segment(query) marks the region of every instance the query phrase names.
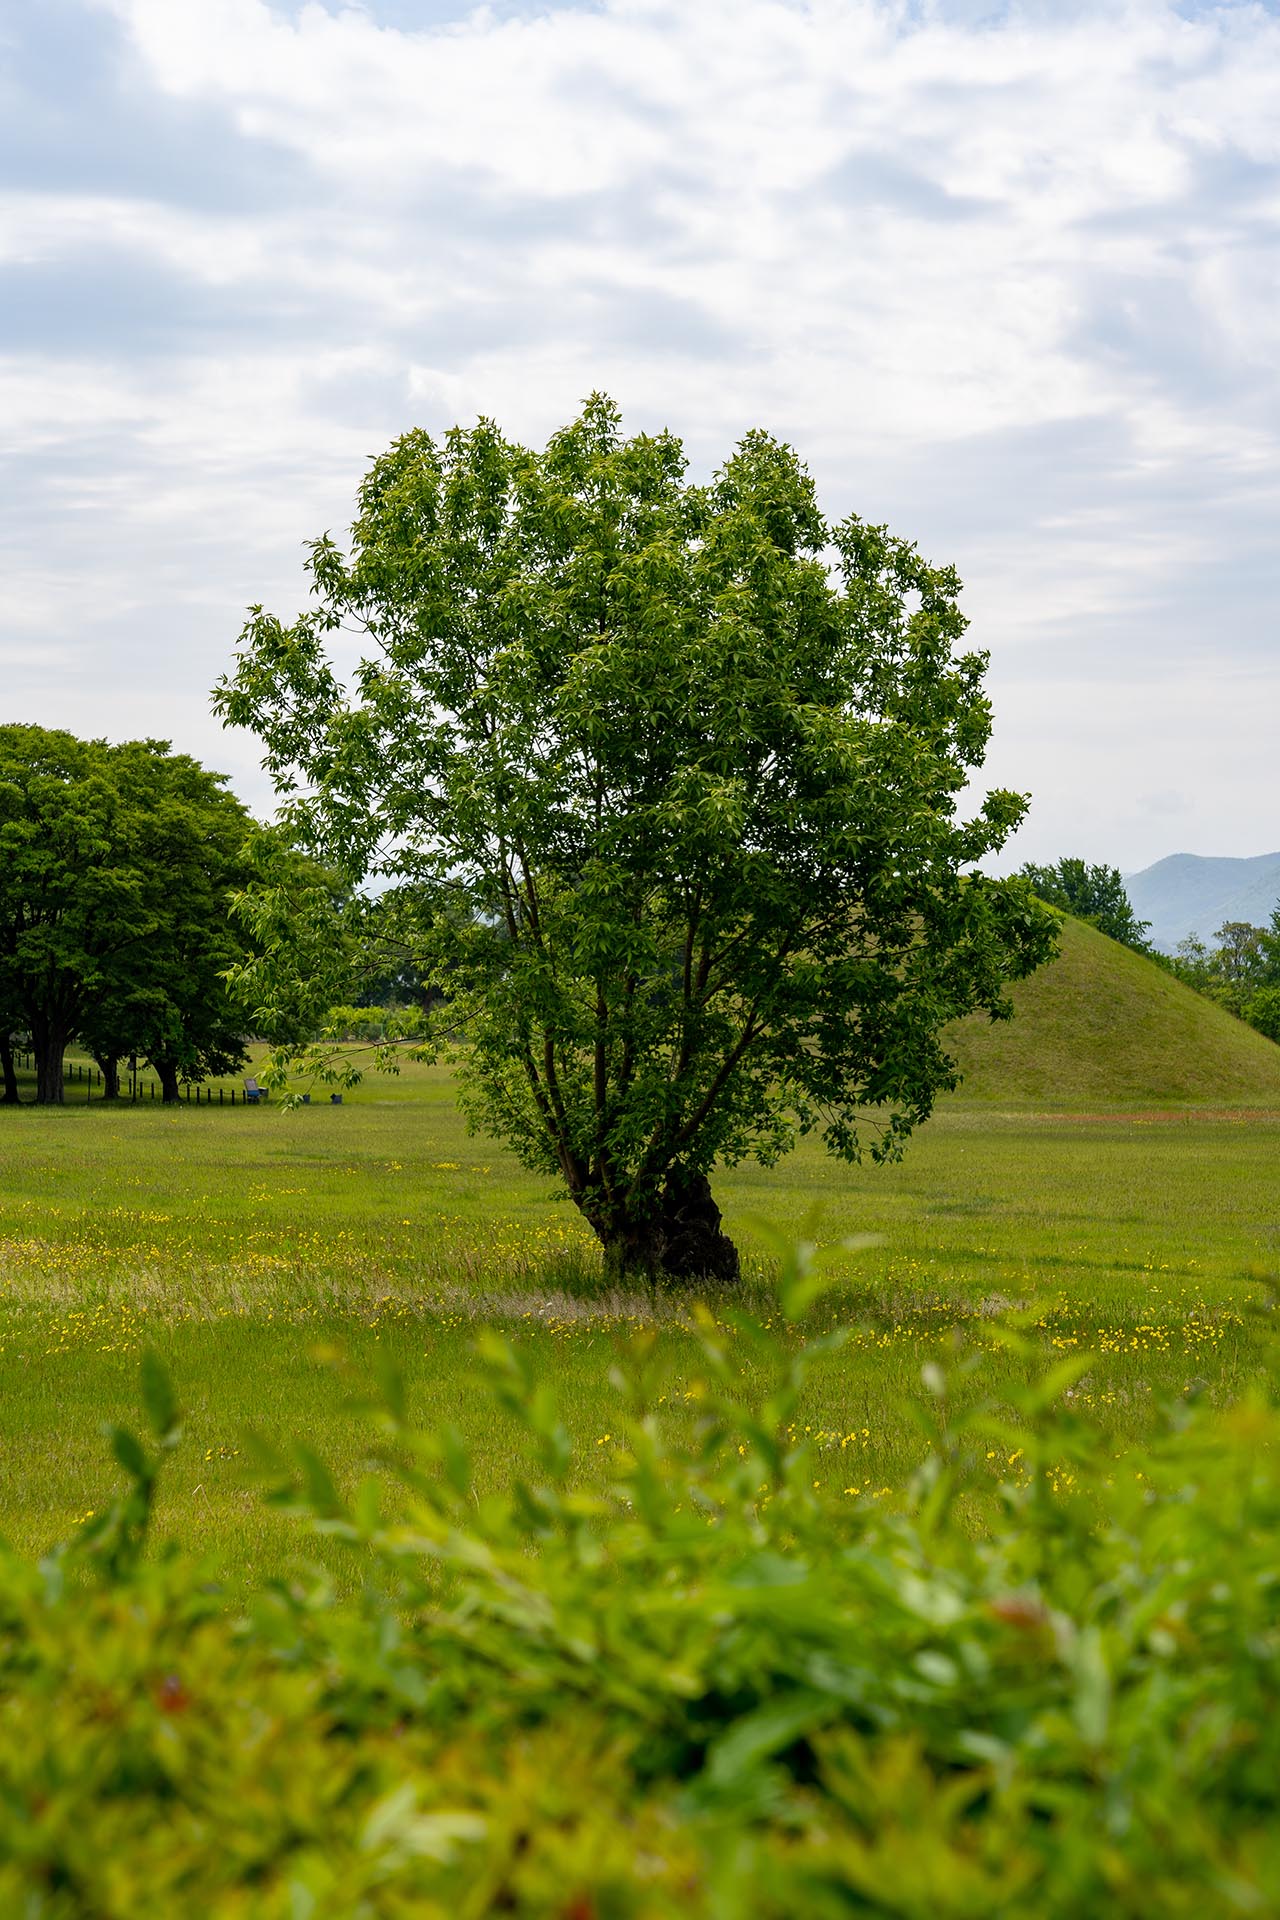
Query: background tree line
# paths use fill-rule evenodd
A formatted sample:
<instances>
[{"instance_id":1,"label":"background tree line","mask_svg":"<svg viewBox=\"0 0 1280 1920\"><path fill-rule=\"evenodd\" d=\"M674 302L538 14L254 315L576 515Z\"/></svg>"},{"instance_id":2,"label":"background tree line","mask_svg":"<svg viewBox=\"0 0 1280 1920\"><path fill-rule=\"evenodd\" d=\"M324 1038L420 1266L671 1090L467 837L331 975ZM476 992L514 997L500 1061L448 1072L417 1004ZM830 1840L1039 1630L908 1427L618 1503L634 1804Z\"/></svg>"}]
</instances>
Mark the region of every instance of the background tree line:
<instances>
[{"instance_id":1,"label":"background tree line","mask_svg":"<svg viewBox=\"0 0 1280 1920\"><path fill-rule=\"evenodd\" d=\"M1175 954L1166 963L1176 975L1250 1024L1273 1041L1280 1042L1280 903L1276 906L1266 928L1246 922L1228 922L1218 929L1211 946L1192 935L1180 943Z\"/></svg>"},{"instance_id":2,"label":"background tree line","mask_svg":"<svg viewBox=\"0 0 1280 1920\"><path fill-rule=\"evenodd\" d=\"M245 1061L248 1018L225 976L249 954L251 939L232 913L233 896L256 879L272 837L259 828L219 775L154 739L110 745L33 725L0 725L0 1050L4 1105L19 1103L14 1054L19 1044L34 1054L37 1104L62 1102L65 1052L74 1039L98 1061L106 1099L119 1098L121 1061L133 1056L146 1061L159 1079L166 1102L178 1099L180 1083L238 1071Z\"/></svg>"}]
</instances>

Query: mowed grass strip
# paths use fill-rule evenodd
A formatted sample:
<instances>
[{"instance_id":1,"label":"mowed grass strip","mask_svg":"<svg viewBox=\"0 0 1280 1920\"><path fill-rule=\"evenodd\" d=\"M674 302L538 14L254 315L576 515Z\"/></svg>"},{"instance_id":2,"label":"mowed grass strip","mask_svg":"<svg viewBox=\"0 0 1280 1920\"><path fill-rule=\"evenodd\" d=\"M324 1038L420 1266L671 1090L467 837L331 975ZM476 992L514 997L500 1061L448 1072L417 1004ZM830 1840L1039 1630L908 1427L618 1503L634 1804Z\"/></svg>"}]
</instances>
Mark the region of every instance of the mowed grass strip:
<instances>
[{"instance_id":1,"label":"mowed grass strip","mask_svg":"<svg viewBox=\"0 0 1280 1920\"><path fill-rule=\"evenodd\" d=\"M408 1066L400 1079L372 1079L337 1108L86 1108L0 1114L0 1529L15 1546L41 1550L108 1497L117 1480L100 1436L102 1422L132 1416L139 1351L155 1344L171 1367L188 1413L187 1437L163 1486L160 1527L244 1574L280 1567L301 1544L291 1525L264 1508L244 1477L243 1427L306 1439L347 1479L362 1470L369 1429L350 1406L352 1381L371 1377L380 1350L402 1366L421 1418L450 1418L475 1446L480 1489L510 1474L511 1436L475 1392L472 1347L478 1322L496 1324L528 1344L555 1383L586 1474L607 1472L617 1413L607 1376L619 1340L656 1319L661 1339L686 1348L679 1298L609 1295L589 1235L548 1181L522 1171L499 1145L467 1137L444 1070ZM854 1338L817 1376L806 1413L817 1474L847 1498L892 1499L923 1448L903 1409L926 1359L983 1341L991 1318L1036 1303L1039 1337L1052 1352L1096 1352L1098 1363L1076 1392L1122 1439L1148 1427L1160 1398L1193 1390L1232 1398L1264 1364L1269 1276L1280 1264L1276 1199L1280 1117L1003 1115L952 1101L893 1168L847 1169L806 1143L776 1171L740 1168L718 1183L728 1223L747 1253L746 1299L769 1313L770 1233L834 1241L879 1231L883 1245L844 1262L844 1294L829 1310L856 1322ZM1013 1363L992 1347L964 1391L997 1390ZM696 1412L699 1385L691 1358L678 1417ZM991 1451L992 1476L1018 1469Z\"/></svg>"}]
</instances>

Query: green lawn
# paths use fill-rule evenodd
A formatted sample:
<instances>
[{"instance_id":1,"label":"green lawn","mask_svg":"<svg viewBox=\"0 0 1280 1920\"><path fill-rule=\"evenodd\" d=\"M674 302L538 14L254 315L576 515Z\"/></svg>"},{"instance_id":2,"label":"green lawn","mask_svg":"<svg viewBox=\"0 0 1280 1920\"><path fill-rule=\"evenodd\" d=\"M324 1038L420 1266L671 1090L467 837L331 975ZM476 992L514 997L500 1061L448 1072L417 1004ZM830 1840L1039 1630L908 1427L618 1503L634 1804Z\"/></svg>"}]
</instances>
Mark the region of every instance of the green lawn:
<instances>
[{"instance_id":1,"label":"green lawn","mask_svg":"<svg viewBox=\"0 0 1280 1920\"><path fill-rule=\"evenodd\" d=\"M480 1485L508 1472L509 1437L475 1397L470 1350L477 1319L496 1321L533 1345L556 1382L588 1474L609 1455L612 1401L607 1376L617 1339L656 1314L665 1340L682 1343L679 1302L605 1295L590 1238L546 1180L526 1174L494 1143L466 1137L444 1071L410 1067L399 1080L372 1079L343 1102L283 1114L271 1108L68 1105L63 1111L0 1110L0 1532L25 1549L45 1547L107 1497L116 1480L99 1433L102 1421L132 1415L138 1352L153 1343L169 1362L188 1413L187 1436L162 1492L162 1528L245 1572L279 1565L299 1544L290 1524L263 1508L243 1475L242 1428L303 1437L348 1475L360 1466L365 1429L347 1405L352 1379L369 1376L379 1346L401 1363L421 1415L453 1418L478 1448ZM775 1171L741 1168L717 1184L729 1227L746 1251L746 1293L767 1310L770 1230L832 1242L872 1230L884 1245L847 1261L847 1290L838 1303L859 1331L816 1382L807 1419L826 1436L822 1469L846 1497L891 1499L922 1448L902 1409L924 1361L953 1337L982 1341L988 1320L1008 1307L1038 1302L1044 1342L1099 1355L1079 1394L1121 1435L1142 1430L1159 1398L1197 1386L1228 1398L1263 1365L1268 1275L1280 1271L1280 1226L1274 1205L1280 1113L1246 1118L1007 1114L953 1101L919 1136L898 1168L843 1169L807 1145ZM1010 1363L993 1352L982 1377L997 1380Z\"/></svg>"}]
</instances>

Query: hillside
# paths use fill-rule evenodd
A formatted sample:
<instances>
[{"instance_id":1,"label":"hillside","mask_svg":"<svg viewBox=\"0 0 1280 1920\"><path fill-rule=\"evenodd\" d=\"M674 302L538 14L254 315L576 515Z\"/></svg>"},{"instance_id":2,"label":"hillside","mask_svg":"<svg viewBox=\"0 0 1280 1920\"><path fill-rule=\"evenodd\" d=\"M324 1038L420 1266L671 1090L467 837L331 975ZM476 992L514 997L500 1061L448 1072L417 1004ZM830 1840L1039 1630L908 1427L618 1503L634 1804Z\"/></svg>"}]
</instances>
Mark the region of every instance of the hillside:
<instances>
[{"instance_id":1,"label":"hillside","mask_svg":"<svg viewBox=\"0 0 1280 1920\"><path fill-rule=\"evenodd\" d=\"M1280 897L1280 856L1279 852L1249 858L1205 857L1181 853L1166 858L1125 879L1126 892L1138 918L1150 923L1150 939L1155 946L1171 953L1188 934L1196 934L1207 943L1226 921L1243 921L1265 926Z\"/></svg>"},{"instance_id":2,"label":"hillside","mask_svg":"<svg viewBox=\"0 0 1280 1920\"><path fill-rule=\"evenodd\" d=\"M976 1015L949 1028L947 1046L966 1074L958 1099L993 1105L1098 1110L1183 1107L1280 1109L1280 1048L1168 975L1154 963L1076 921L1065 920L1060 958L1012 990L1017 1014L1011 1023L994 1023Z\"/></svg>"}]
</instances>

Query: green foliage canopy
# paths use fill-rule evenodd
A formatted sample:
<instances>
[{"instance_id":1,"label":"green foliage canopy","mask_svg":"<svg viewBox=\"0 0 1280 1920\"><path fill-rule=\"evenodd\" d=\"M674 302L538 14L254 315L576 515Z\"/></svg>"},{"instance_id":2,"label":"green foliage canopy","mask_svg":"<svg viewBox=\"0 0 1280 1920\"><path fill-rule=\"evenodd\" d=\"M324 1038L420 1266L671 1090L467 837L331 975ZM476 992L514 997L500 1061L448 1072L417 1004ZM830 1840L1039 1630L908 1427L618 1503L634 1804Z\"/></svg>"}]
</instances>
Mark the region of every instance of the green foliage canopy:
<instances>
[{"instance_id":1,"label":"green foliage canopy","mask_svg":"<svg viewBox=\"0 0 1280 1920\"><path fill-rule=\"evenodd\" d=\"M961 1012L1005 1013L1004 986L1050 954L1052 926L1021 881L989 881L971 870L1023 817L1022 797L994 791L962 822L956 805L989 739L983 654L963 651L957 575L857 517L829 524L793 451L760 432L749 433L707 486L690 484L681 442L669 434L623 439L615 407L599 396L539 454L508 442L489 421L443 440L410 432L374 463L361 489L350 559L325 535L310 550L315 606L290 626L255 608L217 702L225 719L259 733L298 840L356 881L372 878L411 931L413 960L426 984L446 992L470 1114L513 1143L527 1165L559 1174L618 1269L733 1272L706 1180L716 1162L775 1158L799 1129L817 1128L837 1155L893 1154L955 1076L938 1032ZM331 652L353 628L369 643L365 659L345 678Z\"/></svg>"},{"instance_id":2,"label":"green foliage canopy","mask_svg":"<svg viewBox=\"0 0 1280 1920\"><path fill-rule=\"evenodd\" d=\"M244 1017L221 976L247 952L248 936L229 919L230 894L252 876L244 848L253 823L220 777L159 741L134 741L115 746L33 726L0 726L0 1006L29 1033L36 1054L38 1098L49 1103L62 1099L62 1054L74 1034L108 1055L136 1051L151 1058L174 1099L179 1076L231 1070L243 1056Z\"/></svg>"},{"instance_id":3,"label":"green foliage canopy","mask_svg":"<svg viewBox=\"0 0 1280 1920\"><path fill-rule=\"evenodd\" d=\"M1280 1042L1280 904L1271 915L1269 926L1260 927L1248 922L1227 922L1217 930L1213 947L1193 935L1181 942L1169 965L1179 977L1274 1041Z\"/></svg>"},{"instance_id":4,"label":"green foliage canopy","mask_svg":"<svg viewBox=\"0 0 1280 1920\"><path fill-rule=\"evenodd\" d=\"M1049 867L1026 862L1021 871L1040 899L1091 924L1107 936L1141 952L1150 952L1146 936L1150 923L1138 920L1126 893L1119 869L1102 865L1090 865L1081 859L1066 857Z\"/></svg>"}]
</instances>

